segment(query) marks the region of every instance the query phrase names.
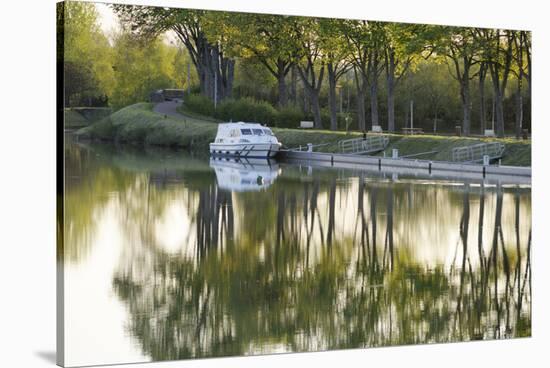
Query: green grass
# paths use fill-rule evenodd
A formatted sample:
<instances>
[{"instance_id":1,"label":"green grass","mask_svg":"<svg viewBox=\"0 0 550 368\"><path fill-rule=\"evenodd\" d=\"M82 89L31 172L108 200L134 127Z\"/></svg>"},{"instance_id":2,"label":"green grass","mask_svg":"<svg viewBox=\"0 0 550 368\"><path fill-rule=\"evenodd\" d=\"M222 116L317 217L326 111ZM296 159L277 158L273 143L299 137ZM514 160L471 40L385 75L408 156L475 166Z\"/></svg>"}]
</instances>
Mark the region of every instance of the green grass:
<instances>
[{"instance_id":1,"label":"green grass","mask_svg":"<svg viewBox=\"0 0 550 368\"><path fill-rule=\"evenodd\" d=\"M205 116L190 110L184 105L181 105L176 108L178 112L190 118L206 122L218 123L223 122L219 119L217 119L213 117Z\"/></svg>"},{"instance_id":2,"label":"green grass","mask_svg":"<svg viewBox=\"0 0 550 368\"><path fill-rule=\"evenodd\" d=\"M72 108L64 108L64 128L79 128L88 126L110 115L111 111L111 108L97 107L98 108L90 107L76 107Z\"/></svg>"},{"instance_id":3,"label":"green grass","mask_svg":"<svg viewBox=\"0 0 550 368\"><path fill-rule=\"evenodd\" d=\"M105 140L143 145L153 145L191 148L204 153L208 153L208 143L214 140L216 134L218 121L210 118L206 119L198 114L191 114L185 110L179 111L187 116L183 118L168 117L152 111L152 105L148 103L139 103L119 110L108 117L78 131L77 135L83 138ZM506 144L505 154L502 160L502 165L531 166L531 142L512 139L480 138L472 138L445 136L419 135L406 136L393 134L387 134L391 141L384 153L390 157L392 149L397 148L400 156L432 151L437 151L428 155L417 156L418 159L443 160L450 160L452 148L490 141L499 141ZM294 148L300 146L306 146L308 142L316 145L323 144L315 151L330 152L337 152L337 144L338 140L361 137L359 132L349 133L339 131L273 128L274 132L285 148Z\"/></svg>"},{"instance_id":4,"label":"green grass","mask_svg":"<svg viewBox=\"0 0 550 368\"><path fill-rule=\"evenodd\" d=\"M90 125L90 123L86 118L76 111L71 109L65 109L64 112L64 127L67 128L75 128L84 127Z\"/></svg>"},{"instance_id":5,"label":"green grass","mask_svg":"<svg viewBox=\"0 0 550 368\"><path fill-rule=\"evenodd\" d=\"M88 127L81 129L76 133L82 138L86 138L138 144L183 147L189 148L197 146L205 148L214 139L218 125L189 117L184 119L169 117L153 112L151 103L139 103L121 109L110 116Z\"/></svg>"},{"instance_id":6,"label":"green grass","mask_svg":"<svg viewBox=\"0 0 550 368\"><path fill-rule=\"evenodd\" d=\"M392 149L397 148L400 156L405 156L419 153L435 151L434 153L416 156L413 158L441 161L451 160L453 148L466 146L493 141L498 141L504 143L506 148L502 161L503 165L531 166L531 141L520 141L513 139L479 138L444 136L418 135L410 136L390 135L390 144L383 154L387 156L391 156Z\"/></svg>"}]
</instances>

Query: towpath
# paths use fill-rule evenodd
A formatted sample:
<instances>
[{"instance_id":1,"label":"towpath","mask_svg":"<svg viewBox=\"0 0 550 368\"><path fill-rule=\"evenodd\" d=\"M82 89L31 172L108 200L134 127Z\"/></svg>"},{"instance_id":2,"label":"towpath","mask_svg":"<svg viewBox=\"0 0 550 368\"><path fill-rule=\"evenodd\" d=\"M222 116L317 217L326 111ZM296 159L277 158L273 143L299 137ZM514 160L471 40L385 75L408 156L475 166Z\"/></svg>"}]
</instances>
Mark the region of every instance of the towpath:
<instances>
[{"instance_id":1,"label":"towpath","mask_svg":"<svg viewBox=\"0 0 550 368\"><path fill-rule=\"evenodd\" d=\"M164 114L168 116L182 119L186 118L186 116L178 112L177 109L181 104L183 100L175 99L174 100L161 102L154 105L153 111L158 112L156 113Z\"/></svg>"}]
</instances>

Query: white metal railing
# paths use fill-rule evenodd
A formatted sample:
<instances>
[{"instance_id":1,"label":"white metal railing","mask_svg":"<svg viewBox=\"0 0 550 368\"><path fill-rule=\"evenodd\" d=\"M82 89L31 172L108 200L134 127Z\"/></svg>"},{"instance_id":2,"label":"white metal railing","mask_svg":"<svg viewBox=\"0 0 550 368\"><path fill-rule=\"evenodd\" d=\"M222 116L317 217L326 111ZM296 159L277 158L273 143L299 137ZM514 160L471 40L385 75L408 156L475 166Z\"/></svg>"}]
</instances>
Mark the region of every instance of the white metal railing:
<instances>
[{"instance_id":1,"label":"white metal railing","mask_svg":"<svg viewBox=\"0 0 550 368\"><path fill-rule=\"evenodd\" d=\"M376 152L381 151L385 149L389 142L389 138L385 136L381 135L374 135L372 136L368 136L365 138L356 138L339 141L338 144L339 151L342 153L353 154L362 154Z\"/></svg>"},{"instance_id":2,"label":"white metal railing","mask_svg":"<svg viewBox=\"0 0 550 368\"><path fill-rule=\"evenodd\" d=\"M505 148L504 144L497 142L492 142L490 143L483 143L467 146L461 147L457 147L452 149L452 161L459 162L472 162L483 161L483 156L488 156L490 160L502 157Z\"/></svg>"}]
</instances>

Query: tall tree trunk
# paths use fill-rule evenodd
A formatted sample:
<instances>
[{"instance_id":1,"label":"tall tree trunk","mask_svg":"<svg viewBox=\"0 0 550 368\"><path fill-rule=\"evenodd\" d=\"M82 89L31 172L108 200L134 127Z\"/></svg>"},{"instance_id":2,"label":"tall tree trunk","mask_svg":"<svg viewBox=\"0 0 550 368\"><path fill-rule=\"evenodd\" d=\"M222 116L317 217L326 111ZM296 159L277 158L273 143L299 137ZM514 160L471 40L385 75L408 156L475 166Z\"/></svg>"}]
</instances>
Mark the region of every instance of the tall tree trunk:
<instances>
[{"instance_id":1,"label":"tall tree trunk","mask_svg":"<svg viewBox=\"0 0 550 368\"><path fill-rule=\"evenodd\" d=\"M356 102L357 106L358 128L360 131L364 131L366 129L365 108L365 86L366 82L364 76L356 70L354 70L355 79L357 90L357 100Z\"/></svg>"},{"instance_id":2,"label":"tall tree trunk","mask_svg":"<svg viewBox=\"0 0 550 368\"><path fill-rule=\"evenodd\" d=\"M463 117L462 130L464 135L470 135L471 115L471 111L470 88L469 84L470 78L469 69L470 65L465 56L464 61L464 68L462 78L460 82L461 88L461 98L463 113Z\"/></svg>"},{"instance_id":3,"label":"tall tree trunk","mask_svg":"<svg viewBox=\"0 0 550 368\"><path fill-rule=\"evenodd\" d=\"M303 96L303 101L302 107L303 105L302 111L303 109L304 114L308 114L310 111L310 106L307 89L306 82L302 80L302 84L303 90L302 88Z\"/></svg>"},{"instance_id":4,"label":"tall tree trunk","mask_svg":"<svg viewBox=\"0 0 550 368\"><path fill-rule=\"evenodd\" d=\"M496 86L494 86L495 109L495 117L496 133L498 137L504 137L504 122L503 101L503 97L497 81Z\"/></svg>"},{"instance_id":5,"label":"tall tree trunk","mask_svg":"<svg viewBox=\"0 0 550 368\"><path fill-rule=\"evenodd\" d=\"M330 121L330 130L337 130L337 108L336 85L337 81L336 76L336 72L334 67L332 63L328 63L327 67L328 72L329 90L329 99Z\"/></svg>"},{"instance_id":6,"label":"tall tree trunk","mask_svg":"<svg viewBox=\"0 0 550 368\"><path fill-rule=\"evenodd\" d=\"M388 126L387 128L389 132L395 132L395 103L393 73L392 76L388 75L387 80L387 98L388 120Z\"/></svg>"},{"instance_id":7,"label":"tall tree trunk","mask_svg":"<svg viewBox=\"0 0 550 368\"><path fill-rule=\"evenodd\" d=\"M211 82L212 80L212 85L211 90L212 94L212 98L216 104L222 99L221 96L223 96L223 90L221 81L220 68L219 51L217 47L212 47L211 58L211 69L210 71L212 75Z\"/></svg>"},{"instance_id":8,"label":"tall tree trunk","mask_svg":"<svg viewBox=\"0 0 550 368\"><path fill-rule=\"evenodd\" d=\"M286 76L289 70L287 67L287 63L284 60L280 59L277 62L277 70L278 92L278 106L281 108L287 106L288 100L287 90L286 83Z\"/></svg>"},{"instance_id":9,"label":"tall tree trunk","mask_svg":"<svg viewBox=\"0 0 550 368\"><path fill-rule=\"evenodd\" d=\"M497 136L504 137L504 126L505 128L504 116L503 101L511 66L513 49L513 45L515 37L515 31L506 31L505 38L507 39L502 43L500 30L496 30L495 35L489 34L490 41L494 42L496 54L503 54L504 58L502 61L497 59L489 61L489 68L493 85L495 102L496 124Z\"/></svg>"},{"instance_id":10,"label":"tall tree trunk","mask_svg":"<svg viewBox=\"0 0 550 368\"><path fill-rule=\"evenodd\" d=\"M321 66L317 76L315 72L315 64L314 59L309 58L306 66L302 66L298 65L298 71L302 80L304 83L304 89L309 98L313 114L315 128L322 128L321 114L319 100L320 89L322 85L325 68L324 64Z\"/></svg>"},{"instance_id":11,"label":"tall tree trunk","mask_svg":"<svg viewBox=\"0 0 550 368\"><path fill-rule=\"evenodd\" d=\"M522 86L522 75L518 80L517 84L516 101L516 118L515 135L518 140L521 136L522 127L523 123L523 109ZM520 74L521 76L521 71Z\"/></svg>"},{"instance_id":12,"label":"tall tree trunk","mask_svg":"<svg viewBox=\"0 0 550 368\"><path fill-rule=\"evenodd\" d=\"M322 127L321 114L319 100L319 91L315 89L309 89L309 93L314 120L314 124L315 128L321 129Z\"/></svg>"},{"instance_id":13,"label":"tall tree trunk","mask_svg":"<svg viewBox=\"0 0 550 368\"><path fill-rule=\"evenodd\" d=\"M365 131L366 127L365 110L365 93L362 89L357 91L357 103L358 125L358 129L361 131Z\"/></svg>"},{"instance_id":14,"label":"tall tree trunk","mask_svg":"<svg viewBox=\"0 0 550 368\"><path fill-rule=\"evenodd\" d=\"M290 93L290 97L294 105L297 105L297 82L298 76L296 70L296 66L292 64L291 69L291 78Z\"/></svg>"},{"instance_id":15,"label":"tall tree trunk","mask_svg":"<svg viewBox=\"0 0 550 368\"><path fill-rule=\"evenodd\" d=\"M377 126L379 125L378 106L378 83L375 81L370 83L370 100L371 114L372 126Z\"/></svg>"},{"instance_id":16,"label":"tall tree trunk","mask_svg":"<svg viewBox=\"0 0 550 368\"><path fill-rule=\"evenodd\" d=\"M372 126L379 126L378 105L378 82L379 64L378 57L375 52L369 61L370 68L369 69L370 99L371 121Z\"/></svg>"},{"instance_id":17,"label":"tall tree trunk","mask_svg":"<svg viewBox=\"0 0 550 368\"><path fill-rule=\"evenodd\" d=\"M277 76L278 86L278 106L281 108L286 106L288 101L287 95L286 80L286 75L281 73Z\"/></svg>"},{"instance_id":18,"label":"tall tree trunk","mask_svg":"<svg viewBox=\"0 0 550 368\"><path fill-rule=\"evenodd\" d=\"M397 66L400 62L396 57L395 49L391 45L387 45L384 50L385 60L386 79L387 91L387 115L388 125L387 130L391 132L395 131L395 89L398 83L405 74L409 68L414 57L410 56L401 62L402 67L400 73L397 72Z\"/></svg>"},{"instance_id":19,"label":"tall tree trunk","mask_svg":"<svg viewBox=\"0 0 550 368\"><path fill-rule=\"evenodd\" d=\"M171 28L186 48L190 58L198 74L200 90L201 94L213 99L217 93L216 100L219 101L232 95L235 61L225 56L220 45L209 43L199 23L189 24L189 29L180 25L175 25Z\"/></svg>"},{"instance_id":20,"label":"tall tree trunk","mask_svg":"<svg viewBox=\"0 0 550 368\"><path fill-rule=\"evenodd\" d=\"M522 88L524 73L523 57L524 45L523 38L524 36L522 32L519 33L519 41L516 36L515 40L517 52L517 62L519 70L517 83L516 100L516 123L515 129L516 137L518 140L521 136L521 132L523 123L523 109Z\"/></svg>"},{"instance_id":21,"label":"tall tree trunk","mask_svg":"<svg viewBox=\"0 0 550 368\"><path fill-rule=\"evenodd\" d=\"M231 98L232 96L234 78L235 60L231 59L226 59L227 61L227 70L226 74L228 74L223 78L226 82L226 88L225 97L227 98Z\"/></svg>"},{"instance_id":22,"label":"tall tree trunk","mask_svg":"<svg viewBox=\"0 0 550 368\"><path fill-rule=\"evenodd\" d=\"M486 128L486 112L485 89L485 80L487 71L487 67L485 63L481 63L479 73L479 84L480 106L480 134L484 135Z\"/></svg>"},{"instance_id":23,"label":"tall tree trunk","mask_svg":"<svg viewBox=\"0 0 550 368\"><path fill-rule=\"evenodd\" d=\"M213 100L215 97L218 102L225 98L231 97L233 88L235 60L225 57L217 45L212 45L202 38L197 39L197 48L198 56L194 64L198 75L201 94L208 97Z\"/></svg>"}]
</instances>

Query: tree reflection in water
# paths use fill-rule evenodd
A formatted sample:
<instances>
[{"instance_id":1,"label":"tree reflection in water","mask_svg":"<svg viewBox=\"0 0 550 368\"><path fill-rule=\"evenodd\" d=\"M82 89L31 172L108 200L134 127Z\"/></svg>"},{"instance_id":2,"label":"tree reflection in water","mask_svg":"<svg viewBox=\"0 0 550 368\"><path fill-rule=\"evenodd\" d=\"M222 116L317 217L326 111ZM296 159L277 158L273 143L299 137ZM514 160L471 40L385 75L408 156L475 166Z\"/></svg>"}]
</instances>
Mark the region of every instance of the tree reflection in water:
<instances>
[{"instance_id":1,"label":"tree reflection in water","mask_svg":"<svg viewBox=\"0 0 550 368\"><path fill-rule=\"evenodd\" d=\"M273 185L264 191L232 193L218 188L213 174L186 168L168 185L159 185L152 172L133 174L134 181L117 196L120 222L125 238L120 263L112 281L115 293L128 309L127 331L138 340L144 353L156 360L191 358L285 351L309 351L327 349L460 341L527 336L531 335L531 280L530 257L531 244L530 189L488 186L471 183L457 185L416 181L394 181L338 170L318 170L307 176L297 167L285 167ZM167 228L182 235L178 248L166 247L166 228L159 227L160 219L169 217L177 210L184 214Z\"/></svg>"}]
</instances>

